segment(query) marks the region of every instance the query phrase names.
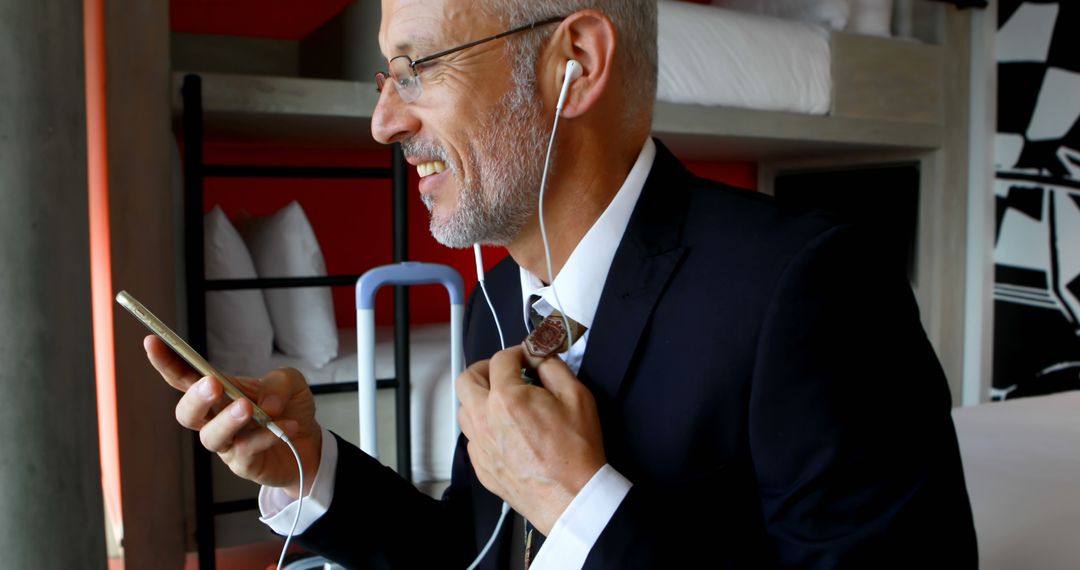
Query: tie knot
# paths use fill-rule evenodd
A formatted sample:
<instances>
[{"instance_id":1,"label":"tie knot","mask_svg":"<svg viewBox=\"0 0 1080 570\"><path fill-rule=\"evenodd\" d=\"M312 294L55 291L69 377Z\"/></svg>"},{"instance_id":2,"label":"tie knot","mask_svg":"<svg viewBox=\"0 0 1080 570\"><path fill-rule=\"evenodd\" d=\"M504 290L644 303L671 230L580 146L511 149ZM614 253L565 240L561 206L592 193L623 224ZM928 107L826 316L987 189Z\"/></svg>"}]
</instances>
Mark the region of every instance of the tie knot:
<instances>
[{"instance_id":1,"label":"tie knot","mask_svg":"<svg viewBox=\"0 0 1080 570\"><path fill-rule=\"evenodd\" d=\"M572 343L585 334L586 327L564 316L557 310L552 310L550 314L545 317L539 314L534 306L539 297L534 295L530 297L529 307L530 321L533 326L533 330L523 342L533 368L537 367L545 359L553 354L566 352Z\"/></svg>"}]
</instances>

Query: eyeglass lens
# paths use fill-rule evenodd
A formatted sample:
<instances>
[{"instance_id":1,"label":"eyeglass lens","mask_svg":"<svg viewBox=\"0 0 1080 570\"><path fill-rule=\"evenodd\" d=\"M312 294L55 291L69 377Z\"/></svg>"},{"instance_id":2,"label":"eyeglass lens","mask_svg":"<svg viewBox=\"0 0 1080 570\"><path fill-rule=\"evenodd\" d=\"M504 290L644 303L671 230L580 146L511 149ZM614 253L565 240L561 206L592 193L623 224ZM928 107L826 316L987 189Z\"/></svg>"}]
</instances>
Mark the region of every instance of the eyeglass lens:
<instances>
[{"instance_id":1,"label":"eyeglass lens","mask_svg":"<svg viewBox=\"0 0 1080 570\"><path fill-rule=\"evenodd\" d=\"M377 91L381 92L389 78L400 97L406 102L412 102L419 98L422 92L422 87L419 75L412 68L412 60L406 56L398 56L389 60L389 73L377 72L375 78Z\"/></svg>"}]
</instances>

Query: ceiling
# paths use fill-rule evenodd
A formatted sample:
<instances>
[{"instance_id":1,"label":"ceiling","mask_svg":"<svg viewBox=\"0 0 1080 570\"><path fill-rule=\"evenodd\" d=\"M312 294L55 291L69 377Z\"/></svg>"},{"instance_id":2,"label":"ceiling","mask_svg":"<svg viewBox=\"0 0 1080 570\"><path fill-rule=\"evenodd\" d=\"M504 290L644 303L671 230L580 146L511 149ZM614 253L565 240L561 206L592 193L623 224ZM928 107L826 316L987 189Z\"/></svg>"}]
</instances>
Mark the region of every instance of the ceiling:
<instances>
[{"instance_id":1,"label":"ceiling","mask_svg":"<svg viewBox=\"0 0 1080 570\"><path fill-rule=\"evenodd\" d=\"M352 0L170 0L170 15L171 31L176 32L243 36L295 40L302 39L343 10Z\"/></svg>"}]
</instances>

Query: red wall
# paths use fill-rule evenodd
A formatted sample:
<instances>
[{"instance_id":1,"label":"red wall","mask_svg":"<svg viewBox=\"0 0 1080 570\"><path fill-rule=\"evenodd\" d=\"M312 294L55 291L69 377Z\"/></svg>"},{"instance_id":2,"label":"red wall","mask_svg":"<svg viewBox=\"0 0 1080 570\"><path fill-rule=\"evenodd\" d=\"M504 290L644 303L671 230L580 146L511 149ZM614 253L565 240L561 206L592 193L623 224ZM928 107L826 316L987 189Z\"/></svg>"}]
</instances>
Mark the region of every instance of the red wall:
<instances>
[{"instance_id":1,"label":"red wall","mask_svg":"<svg viewBox=\"0 0 1080 570\"><path fill-rule=\"evenodd\" d=\"M324 180L215 178L206 180L205 204L207 212L218 204L234 221L246 215L259 216L271 214L296 199L303 207L316 233L330 274L360 274L373 267L392 262L392 209L391 184L389 180ZM371 167L389 167L390 151L360 151L329 147L293 147L289 146L209 143L205 148L205 159L208 164L221 163ZM415 176L410 174L408 255L411 260L443 263L454 267L464 278L470 294L476 280L472 250L451 250L438 244L427 231L427 212L419 199ZM411 289L412 321L418 323L444 322L448 319L447 296L442 286L426 286ZM355 322L355 304L352 287L335 287L333 293L337 320L340 326L351 327ZM381 323L392 323L392 295L387 288L378 295L377 317ZM489 268L507 255L502 248L485 248L485 265Z\"/></svg>"},{"instance_id":2,"label":"red wall","mask_svg":"<svg viewBox=\"0 0 1080 570\"><path fill-rule=\"evenodd\" d=\"M171 30L177 32L260 37L288 40L300 40L339 13L355 0L226 0L169 0ZM360 0L366 2L377 0Z\"/></svg>"},{"instance_id":3,"label":"red wall","mask_svg":"<svg viewBox=\"0 0 1080 570\"><path fill-rule=\"evenodd\" d=\"M688 161L684 163L689 170L698 176L722 182L737 187L756 191L758 186L757 179L757 164L752 162L693 161Z\"/></svg>"},{"instance_id":4,"label":"red wall","mask_svg":"<svg viewBox=\"0 0 1080 570\"><path fill-rule=\"evenodd\" d=\"M355 0L240 0L170 0L170 29L177 32L262 37L290 40L302 39L336 15ZM682 0L706 5L711 0ZM367 3L378 0L359 0Z\"/></svg>"}]
</instances>

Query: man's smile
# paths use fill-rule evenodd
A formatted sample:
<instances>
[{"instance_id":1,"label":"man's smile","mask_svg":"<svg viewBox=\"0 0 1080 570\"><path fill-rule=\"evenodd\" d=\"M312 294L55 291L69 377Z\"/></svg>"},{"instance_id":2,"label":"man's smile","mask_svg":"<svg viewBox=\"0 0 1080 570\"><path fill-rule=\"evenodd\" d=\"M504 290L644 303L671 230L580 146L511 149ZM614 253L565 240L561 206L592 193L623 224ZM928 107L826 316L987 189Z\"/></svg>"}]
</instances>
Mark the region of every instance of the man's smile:
<instances>
[{"instance_id":1,"label":"man's smile","mask_svg":"<svg viewBox=\"0 0 1080 570\"><path fill-rule=\"evenodd\" d=\"M447 166L445 162L436 160L436 161L427 162L419 164L416 166L418 174L422 179L435 174L441 173L447 169Z\"/></svg>"}]
</instances>

